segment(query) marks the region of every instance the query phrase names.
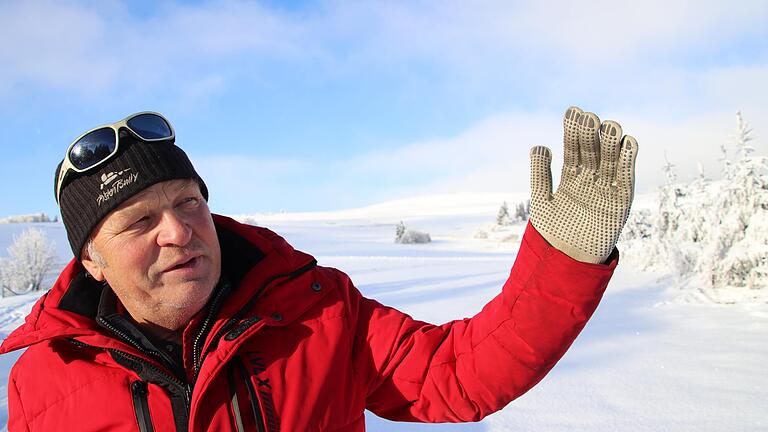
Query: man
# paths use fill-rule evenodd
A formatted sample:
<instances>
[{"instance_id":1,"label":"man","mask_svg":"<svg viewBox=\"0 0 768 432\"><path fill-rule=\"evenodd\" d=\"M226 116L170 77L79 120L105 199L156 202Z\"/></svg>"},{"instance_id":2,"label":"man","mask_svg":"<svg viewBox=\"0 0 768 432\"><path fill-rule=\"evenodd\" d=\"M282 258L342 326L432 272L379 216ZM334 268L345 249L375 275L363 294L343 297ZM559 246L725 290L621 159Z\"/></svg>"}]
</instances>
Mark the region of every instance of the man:
<instances>
[{"instance_id":1,"label":"man","mask_svg":"<svg viewBox=\"0 0 768 432\"><path fill-rule=\"evenodd\" d=\"M158 114L144 112L85 133L70 146L55 176L55 193L75 258L62 272L53 288L38 301L24 324L4 341L1 352L28 347L12 370L9 382L9 430L228 431L364 431L364 409L393 420L431 422L474 422L501 408L539 382L562 356L594 311L619 259L614 245L627 216L632 198L637 143L619 125L573 107L565 115L565 161L560 188L552 195L549 149L536 146L532 151L532 215L510 276L499 295L472 318L436 326L419 321L362 296L343 272L319 266L311 256L293 249L274 232L210 213L207 204L208 190L183 151L175 145L171 124Z\"/></svg>"}]
</instances>

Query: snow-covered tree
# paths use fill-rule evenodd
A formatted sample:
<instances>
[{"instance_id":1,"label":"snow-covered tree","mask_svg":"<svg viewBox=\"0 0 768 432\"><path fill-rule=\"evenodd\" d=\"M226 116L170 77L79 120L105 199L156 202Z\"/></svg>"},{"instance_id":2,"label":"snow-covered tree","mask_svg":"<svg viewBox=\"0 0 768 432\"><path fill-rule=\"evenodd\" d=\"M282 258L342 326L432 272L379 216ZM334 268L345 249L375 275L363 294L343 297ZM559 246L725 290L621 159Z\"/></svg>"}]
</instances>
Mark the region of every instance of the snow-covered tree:
<instances>
[{"instance_id":1,"label":"snow-covered tree","mask_svg":"<svg viewBox=\"0 0 768 432\"><path fill-rule=\"evenodd\" d=\"M497 213L496 221L496 225L501 226L510 225L512 222L512 220L509 213L509 209L506 201L504 201L500 207Z\"/></svg>"},{"instance_id":2,"label":"snow-covered tree","mask_svg":"<svg viewBox=\"0 0 768 432\"><path fill-rule=\"evenodd\" d=\"M530 213L530 200L526 200L517 204L514 216L514 220L518 222L524 222L528 220Z\"/></svg>"},{"instance_id":3,"label":"snow-covered tree","mask_svg":"<svg viewBox=\"0 0 768 432\"><path fill-rule=\"evenodd\" d=\"M752 130L747 122L743 118L741 111L738 111L736 115L737 125L736 131L733 137L733 142L741 159L748 158L754 150L748 143L753 140L752 134Z\"/></svg>"},{"instance_id":4,"label":"snow-covered tree","mask_svg":"<svg viewBox=\"0 0 768 432\"><path fill-rule=\"evenodd\" d=\"M651 239L655 228L653 216L650 210L646 209L641 209L632 211L624 228L621 233L620 240L625 242L637 240Z\"/></svg>"},{"instance_id":5,"label":"snow-covered tree","mask_svg":"<svg viewBox=\"0 0 768 432\"><path fill-rule=\"evenodd\" d=\"M56 257L54 245L42 230L31 228L21 233L18 237L14 238L13 244L8 248L9 258L0 260L0 281L3 297L7 294L20 294L41 289L43 280L55 263Z\"/></svg>"},{"instance_id":6,"label":"snow-covered tree","mask_svg":"<svg viewBox=\"0 0 768 432\"><path fill-rule=\"evenodd\" d=\"M653 236L656 241L654 253L672 268L674 273L685 276L690 270L693 258L689 256L689 250L679 247L679 237L684 234L682 228L686 220L683 199L689 195L686 185L677 182L677 173L674 165L665 157L666 162L662 169L666 179L666 184L658 189L659 202L658 212Z\"/></svg>"},{"instance_id":7,"label":"snow-covered tree","mask_svg":"<svg viewBox=\"0 0 768 432\"><path fill-rule=\"evenodd\" d=\"M405 234L406 228L402 220L396 226L395 240L396 244L400 242L404 234Z\"/></svg>"},{"instance_id":8,"label":"snow-covered tree","mask_svg":"<svg viewBox=\"0 0 768 432\"><path fill-rule=\"evenodd\" d=\"M723 180L717 193L712 196L714 203L711 209L715 219L711 221L712 232L710 240L702 251L702 259L696 270L707 275L707 280L712 287L739 286L749 286L754 288L768 285L768 280L760 275L764 273L768 258L768 227L766 221L768 217L768 158L761 156L751 156L755 149L747 143L753 140L752 130L738 111L736 131L732 140L738 159L729 164L729 177Z\"/></svg>"},{"instance_id":9,"label":"snow-covered tree","mask_svg":"<svg viewBox=\"0 0 768 432\"><path fill-rule=\"evenodd\" d=\"M667 160L663 168L667 183L659 189L657 212L635 211L629 219L621 239L643 267L669 266L679 280L693 277L714 293L722 293L729 288L768 289L768 158L753 155L754 149L749 143L753 141L752 130L739 112L736 116L736 131L730 142L736 159L730 161L728 147L721 146L722 179L714 181L706 177L700 164L698 177L687 183L678 181L674 165Z\"/></svg>"},{"instance_id":10,"label":"snow-covered tree","mask_svg":"<svg viewBox=\"0 0 768 432\"><path fill-rule=\"evenodd\" d=\"M721 144L720 148L721 152L721 156L719 159L722 165L721 170L721 174L723 179L727 179L730 177L731 169L731 164L730 160L728 156L727 146L725 144Z\"/></svg>"},{"instance_id":11,"label":"snow-covered tree","mask_svg":"<svg viewBox=\"0 0 768 432\"><path fill-rule=\"evenodd\" d=\"M503 227L511 225L518 222L524 222L528 220L530 213L530 200L520 202L516 205L513 214L510 214L510 210L507 202L504 201L497 212L496 221L496 227Z\"/></svg>"}]
</instances>

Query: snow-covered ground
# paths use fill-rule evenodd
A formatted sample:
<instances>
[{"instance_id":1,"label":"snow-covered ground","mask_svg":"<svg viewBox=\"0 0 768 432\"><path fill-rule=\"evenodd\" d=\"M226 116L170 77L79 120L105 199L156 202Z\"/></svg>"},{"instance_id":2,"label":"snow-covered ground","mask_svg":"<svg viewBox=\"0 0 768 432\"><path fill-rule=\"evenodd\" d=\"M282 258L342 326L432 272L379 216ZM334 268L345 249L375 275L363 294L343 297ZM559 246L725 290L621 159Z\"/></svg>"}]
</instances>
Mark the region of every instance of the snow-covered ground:
<instances>
[{"instance_id":1,"label":"snow-covered ground","mask_svg":"<svg viewBox=\"0 0 768 432\"><path fill-rule=\"evenodd\" d=\"M669 277L660 273L637 272L625 261L619 267L596 314L564 358L540 384L500 412L479 423L427 425L389 422L368 414L368 431L617 431L768 431L768 304L720 305L703 302L680 301ZM405 200L347 211L315 213L249 215L250 219L283 235L291 244L316 256L321 265L337 267L349 273L364 294L404 310L415 317L436 323L471 316L498 292L514 260L519 243L499 243L472 237L476 229L493 222L502 200L513 205L526 197L519 195L443 196ZM36 295L0 300L0 331L2 337L22 322ZM430 233L433 243L423 245L394 244L395 226L401 220L410 228ZM6 422L5 383L8 371L18 354L0 357L0 422ZM63 261L67 255L67 241L60 224L34 224L54 238ZM0 252L12 242L12 236L30 225L0 225ZM510 228L521 235L523 226Z\"/></svg>"}]
</instances>

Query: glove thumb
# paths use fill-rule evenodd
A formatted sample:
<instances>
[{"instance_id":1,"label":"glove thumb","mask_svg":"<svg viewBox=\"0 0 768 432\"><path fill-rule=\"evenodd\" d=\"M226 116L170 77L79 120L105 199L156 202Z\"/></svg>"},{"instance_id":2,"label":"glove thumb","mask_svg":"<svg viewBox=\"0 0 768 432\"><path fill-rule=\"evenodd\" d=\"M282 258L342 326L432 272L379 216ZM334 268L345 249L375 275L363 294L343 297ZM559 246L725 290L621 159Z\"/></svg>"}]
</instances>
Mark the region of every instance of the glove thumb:
<instances>
[{"instance_id":1,"label":"glove thumb","mask_svg":"<svg viewBox=\"0 0 768 432\"><path fill-rule=\"evenodd\" d=\"M552 195L552 181L551 166L552 154L549 148L542 146L536 146L531 149L530 154L532 201L550 200Z\"/></svg>"}]
</instances>

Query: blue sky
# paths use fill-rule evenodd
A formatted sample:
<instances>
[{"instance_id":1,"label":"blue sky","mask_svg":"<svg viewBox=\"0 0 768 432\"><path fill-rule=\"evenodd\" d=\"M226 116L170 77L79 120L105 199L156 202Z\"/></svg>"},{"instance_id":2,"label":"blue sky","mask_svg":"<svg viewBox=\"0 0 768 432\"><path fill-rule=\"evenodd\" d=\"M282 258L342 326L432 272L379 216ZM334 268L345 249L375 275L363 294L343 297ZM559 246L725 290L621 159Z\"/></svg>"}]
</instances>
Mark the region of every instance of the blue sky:
<instances>
[{"instance_id":1,"label":"blue sky","mask_svg":"<svg viewBox=\"0 0 768 432\"><path fill-rule=\"evenodd\" d=\"M231 0L182 2L58 1L0 1L0 145L3 150L0 215L57 211L53 198L53 171L70 141L89 128L141 110L161 111L174 123L179 145L187 151L210 187L212 209L223 213L338 209L409 196L448 192L528 190L528 148L544 144L555 150L555 173L561 163L561 113L572 104L620 122L640 143L637 192L649 191L663 179L659 172L665 156L679 167L682 177L693 175L700 160L711 177L717 177L719 147L734 127L734 113L741 109L756 131L755 147L765 155L768 126L768 3L761 1L720 2L716 1L573 2L463 1L256 2Z\"/></svg>"}]
</instances>

